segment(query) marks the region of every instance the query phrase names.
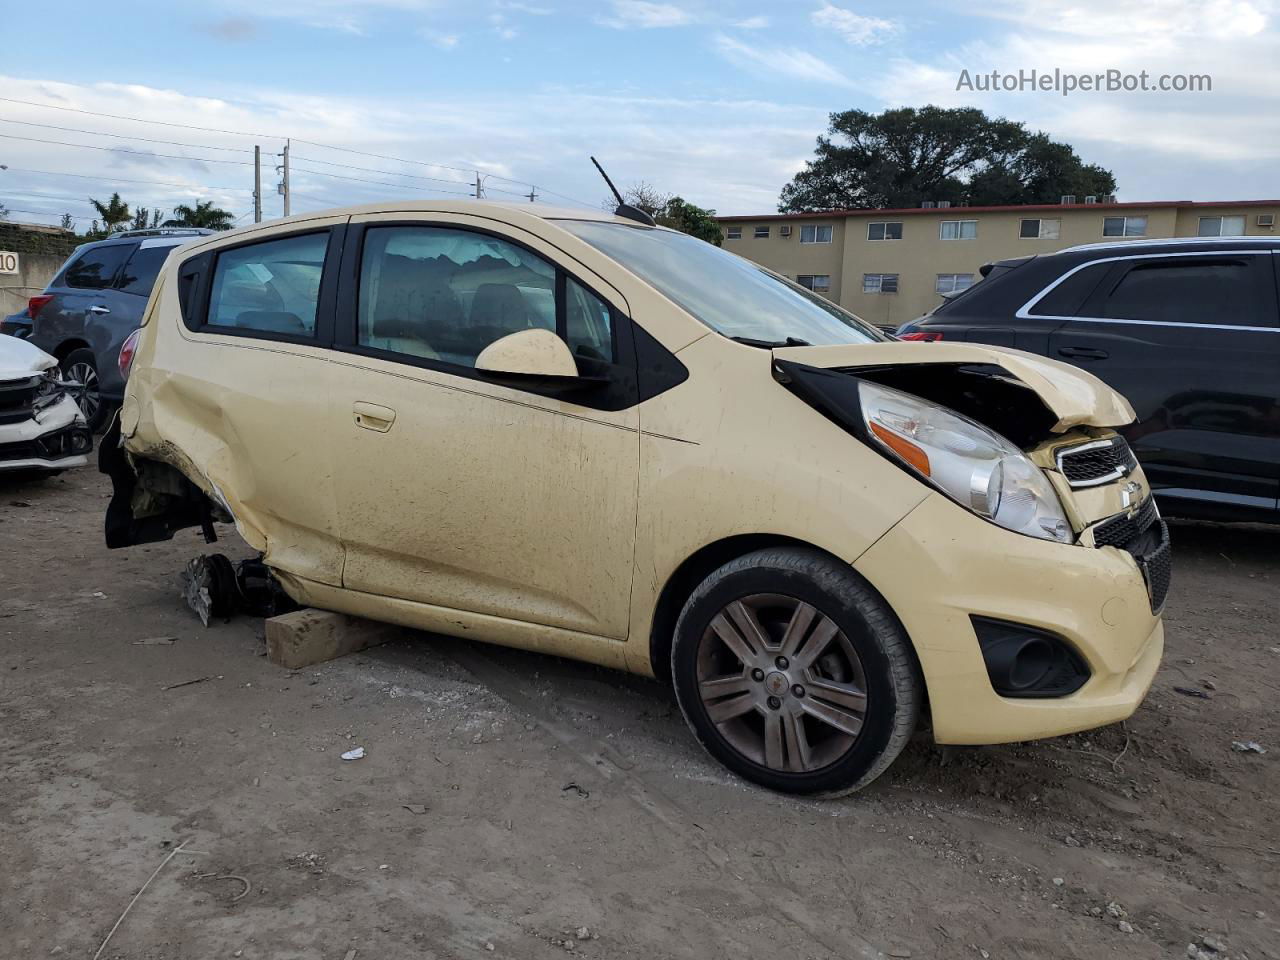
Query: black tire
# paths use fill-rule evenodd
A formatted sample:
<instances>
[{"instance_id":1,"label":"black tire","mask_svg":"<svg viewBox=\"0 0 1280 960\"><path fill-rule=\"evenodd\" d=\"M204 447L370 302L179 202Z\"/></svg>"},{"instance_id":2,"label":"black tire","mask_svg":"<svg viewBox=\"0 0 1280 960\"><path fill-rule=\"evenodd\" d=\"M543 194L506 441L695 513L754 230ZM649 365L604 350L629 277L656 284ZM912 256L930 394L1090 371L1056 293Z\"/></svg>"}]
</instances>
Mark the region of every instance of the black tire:
<instances>
[{"instance_id":1,"label":"black tire","mask_svg":"<svg viewBox=\"0 0 1280 960\"><path fill-rule=\"evenodd\" d=\"M90 430L95 434L102 430L113 412L113 407L101 394L98 363L95 353L90 348L79 348L70 352L60 363L60 369L64 378L76 380L85 384L84 389L76 392L76 398Z\"/></svg>"},{"instance_id":2,"label":"black tire","mask_svg":"<svg viewBox=\"0 0 1280 960\"><path fill-rule=\"evenodd\" d=\"M883 599L848 565L813 549L768 547L735 559L711 573L688 599L677 622L671 655L672 677L679 705L696 738L713 757L738 775L770 789L788 793L834 797L863 788L886 770L905 746L920 720L923 684L909 638ZM732 699L753 696L758 700L739 717L721 724L712 721L702 691L708 655L724 656L728 644L717 655L709 652L719 636L711 625L736 602L746 600L776 642L779 621L769 621L768 602L787 600L814 608L817 619L796 630L803 638L794 655L795 664L778 658L787 668L764 676L764 685L797 682L761 706L758 692L733 692ZM813 675L833 654L818 658L823 649L837 649L854 651L859 680L838 689L864 688L865 710L857 733L830 729L802 711L827 706L815 689L836 689ZM772 722L785 727L781 717L788 709L802 728L803 752L793 747L788 729L782 768L762 762L764 743L754 757L741 745L750 739L753 723L765 731ZM731 674L741 660L743 675L730 678L737 686L756 679L745 658L734 656ZM813 683L806 691L796 666L805 655L817 661L804 669ZM827 736L822 762L806 730ZM838 632L836 640L817 641L818 625ZM780 719L772 719L768 711L781 703ZM794 757L816 764L810 769ZM737 724L737 740L728 731ZM766 645L769 657L777 651Z\"/></svg>"}]
</instances>

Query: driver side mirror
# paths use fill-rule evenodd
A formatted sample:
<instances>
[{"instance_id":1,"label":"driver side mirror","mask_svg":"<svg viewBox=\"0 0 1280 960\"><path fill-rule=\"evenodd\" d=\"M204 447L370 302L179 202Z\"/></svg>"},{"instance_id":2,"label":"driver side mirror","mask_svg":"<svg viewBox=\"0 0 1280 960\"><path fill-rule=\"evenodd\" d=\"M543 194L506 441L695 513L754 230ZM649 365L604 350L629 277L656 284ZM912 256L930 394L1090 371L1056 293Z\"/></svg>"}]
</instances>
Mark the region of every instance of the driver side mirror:
<instances>
[{"instance_id":1,"label":"driver side mirror","mask_svg":"<svg viewBox=\"0 0 1280 960\"><path fill-rule=\"evenodd\" d=\"M581 376L573 355L563 340L553 332L544 328L531 328L504 336L485 347L476 359L474 368L488 379L499 383L507 382L513 385L536 383L548 386L561 385L569 387L579 387L608 381L608 377Z\"/></svg>"}]
</instances>

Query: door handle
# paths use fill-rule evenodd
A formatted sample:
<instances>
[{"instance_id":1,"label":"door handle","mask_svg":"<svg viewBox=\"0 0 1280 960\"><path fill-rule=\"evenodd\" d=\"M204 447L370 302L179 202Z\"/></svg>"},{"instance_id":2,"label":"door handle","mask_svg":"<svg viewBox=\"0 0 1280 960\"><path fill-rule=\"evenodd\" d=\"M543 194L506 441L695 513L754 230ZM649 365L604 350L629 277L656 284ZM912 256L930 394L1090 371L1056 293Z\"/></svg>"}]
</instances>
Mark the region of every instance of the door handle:
<instances>
[{"instance_id":1,"label":"door handle","mask_svg":"<svg viewBox=\"0 0 1280 960\"><path fill-rule=\"evenodd\" d=\"M1090 360L1101 360L1106 359L1110 356L1107 351L1099 349L1086 347L1060 347L1058 350L1059 355L1070 358Z\"/></svg>"},{"instance_id":2,"label":"door handle","mask_svg":"<svg viewBox=\"0 0 1280 960\"><path fill-rule=\"evenodd\" d=\"M88 308L88 312L93 314L100 315L110 314L110 309L103 305L93 305Z\"/></svg>"},{"instance_id":3,"label":"door handle","mask_svg":"<svg viewBox=\"0 0 1280 960\"><path fill-rule=\"evenodd\" d=\"M393 409L383 406L362 401L358 401L353 404L353 414L356 425L362 428L386 434L391 428L396 418L396 413Z\"/></svg>"}]
</instances>

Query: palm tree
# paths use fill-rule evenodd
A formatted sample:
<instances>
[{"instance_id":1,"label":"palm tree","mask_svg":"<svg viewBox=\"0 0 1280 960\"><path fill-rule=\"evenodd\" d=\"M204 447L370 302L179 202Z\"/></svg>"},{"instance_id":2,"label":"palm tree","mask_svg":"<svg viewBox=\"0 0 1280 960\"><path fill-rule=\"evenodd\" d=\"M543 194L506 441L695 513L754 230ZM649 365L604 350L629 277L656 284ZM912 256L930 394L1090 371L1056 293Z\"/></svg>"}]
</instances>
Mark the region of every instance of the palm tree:
<instances>
[{"instance_id":1,"label":"palm tree","mask_svg":"<svg viewBox=\"0 0 1280 960\"><path fill-rule=\"evenodd\" d=\"M229 230L234 224L234 217L230 212L214 207L213 201L200 201L196 200L194 207L183 204L173 208L174 218L165 221L163 225L167 227L195 227L216 230Z\"/></svg>"},{"instance_id":2,"label":"palm tree","mask_svg":"<svg viewBox=\"0 0 1280 960\"><path fill-rule=\"evenodd\" d=\"M103 229L106 233L110 233L129 221L132 215L128 205L121 200L118 192L112 194L106 204L92 198L88 199L90 203L97 211L101 219Z\"/></svg>"}]
</instances>

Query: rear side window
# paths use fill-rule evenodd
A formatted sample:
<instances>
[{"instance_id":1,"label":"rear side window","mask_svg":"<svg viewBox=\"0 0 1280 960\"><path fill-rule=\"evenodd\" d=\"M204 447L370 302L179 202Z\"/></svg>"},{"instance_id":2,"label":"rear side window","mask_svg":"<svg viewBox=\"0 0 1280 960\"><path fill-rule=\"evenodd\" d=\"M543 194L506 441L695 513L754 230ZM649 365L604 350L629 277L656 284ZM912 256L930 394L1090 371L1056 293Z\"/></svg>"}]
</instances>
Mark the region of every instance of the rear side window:
<instances>
[{"instance_id":1,"label":"rear side window","mask_svg":"<svg viewBox=\"0 0 1280 960\"><path fill-rule=\"evenodd\" d=\"M220 252L216 259L206 323L211 326L304 337L315 337L319 290L329 235L328 231L249 244Z\"/></svg>"},{"instance_id":2,"label":"rear side window","mask_svg":"<svg viewBox=\"0 0 1280 960\"><path fill-rule=\"evenodd\" d=\"M117 288L124 292L145 297L150 296L158 274L169 254L175 248L171 245L163 246L139 247L128 260L117 281Z\"/></svg>"},{"instance_id":3,"label":"rear side window","mask_svg":"<svg viewBox=\"0 0 1280 960\"><path fill-rule=\"evenodd\" d=\"M1159 260L1137 264L1126 271L1102 301L1099 316L1109 318L1215 325L1276 326L1274 292L1268 283L1261 282L1270 271L1269 257L1250 257L1235 259Z\"/></svg>"},{"instance_id":4,"label":"rear side window","mask_svg":"<svg viewBox=\"0 0 1280 960\"><path fill-rule=\"evenodd\" d=\"M78 289L99 290L111 285L119 268L123 265L129 255L136 247L129 244L108 244L89 249L83 253L65 269L62 279L62 285Z\"/></svg>"},{"instance_id":5,"label":"rear side window","mask_svg":"<svg viewBox=\"0 0 1280 960\"><path fill-rule=\"evenodd\" d=\"M1070 317L1077 315L1081 307L1097 287L1111 267L1111 263L1097 263L1068 274L1033 305L1028 312L1033 316Z\"/></svg>"}]
</instances>

